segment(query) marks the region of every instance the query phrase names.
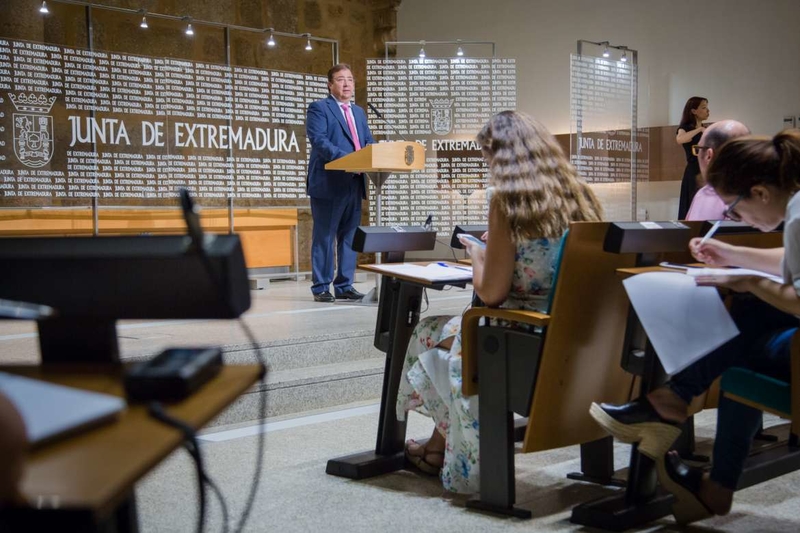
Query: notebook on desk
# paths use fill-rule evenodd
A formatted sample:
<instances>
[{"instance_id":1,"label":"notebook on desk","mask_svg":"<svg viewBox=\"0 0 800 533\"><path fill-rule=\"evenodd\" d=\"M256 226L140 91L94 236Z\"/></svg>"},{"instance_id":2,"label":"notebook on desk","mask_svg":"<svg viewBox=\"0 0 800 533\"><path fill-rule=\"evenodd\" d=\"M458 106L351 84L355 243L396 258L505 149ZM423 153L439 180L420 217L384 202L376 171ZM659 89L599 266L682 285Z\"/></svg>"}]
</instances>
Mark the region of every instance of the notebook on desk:
<instances>
[{"instance_id":1,"label":"notebook on desk","mask_svg":"<svg viewBox=\"0 0 800 533\"><path fill-rule=\"evenodd\" d=\"M124 399L111 395L69 387L7 373L0 372L0 392L7 396L20 413L26 425L27 437L31 446L37 446L114 419L116 414L123 410L126 406Z\"/></svg>"}]
</instances>

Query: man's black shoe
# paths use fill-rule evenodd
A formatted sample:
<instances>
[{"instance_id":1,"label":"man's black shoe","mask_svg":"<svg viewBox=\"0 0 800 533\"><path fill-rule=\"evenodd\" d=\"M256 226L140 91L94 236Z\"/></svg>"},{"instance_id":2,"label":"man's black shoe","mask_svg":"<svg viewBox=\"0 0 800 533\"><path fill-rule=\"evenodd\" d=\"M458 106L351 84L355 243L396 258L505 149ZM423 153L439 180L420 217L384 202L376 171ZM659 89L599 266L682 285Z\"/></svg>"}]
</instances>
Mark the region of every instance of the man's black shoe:
<instances>
[{"instance_id":1,"label":"man's black shoe","mask_svg":"<svg viewBox=\"0 0 800 533\"><path fill-rule=\"evenodd\" d=\"M317 302L321 302L330 303L335 301L335 299L331 293L327 291L317 294L313 294L314 300Z\"/></svg>"},{"instance_id":2,"label":"man's black shoe","mask_svg":"<svg viewBox=\"0 0 800 533\"><path fill-rule=\"evenodd\" d=\"M353 300L361 300L365 295L359 292L352 287L336 295L336 299Z\"/></svg>"}]
</instances>

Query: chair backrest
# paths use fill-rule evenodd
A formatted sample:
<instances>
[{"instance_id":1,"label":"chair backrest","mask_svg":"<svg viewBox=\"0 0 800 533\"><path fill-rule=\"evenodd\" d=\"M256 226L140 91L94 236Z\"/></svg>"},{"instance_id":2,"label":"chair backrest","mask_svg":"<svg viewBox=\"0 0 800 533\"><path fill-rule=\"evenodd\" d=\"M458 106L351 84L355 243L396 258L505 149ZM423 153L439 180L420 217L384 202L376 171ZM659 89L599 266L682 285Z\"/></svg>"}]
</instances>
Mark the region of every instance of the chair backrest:
<instances>
[{"instance_id":1,"label":"chair backrest","mask_svg":"<svg viewBox=\"0 0 800 533\"><path fill-rule=\"evenodd\" d=\"M634 254L611 254L603 251L603 244L608 226L607 222L573 222L562 248L562 257L553 296L550 323L547 330L522 451L530 452L572 445L602 438L607 435L587 414L592 401L623 403L629 399L633 377L620 367L629 304L616 269L635 266Z\"/></svg>"},{"instance_id":2,"label":"chair backrest","mask_svg":"<svg viewBox=\"0 0 800 533\"><path fill-rule=\"evenodd\" d=\"M569 229L568 228L560 240L560 245L554 267L554 274L552 280L552 287L557 287L561 264L564 256L564 249L567 238L569 234ZM555 293L555 290L551 290L548 295L547 303L545 312L549 314L552 310L552 306Z\"/></svg>"}]
</instances>

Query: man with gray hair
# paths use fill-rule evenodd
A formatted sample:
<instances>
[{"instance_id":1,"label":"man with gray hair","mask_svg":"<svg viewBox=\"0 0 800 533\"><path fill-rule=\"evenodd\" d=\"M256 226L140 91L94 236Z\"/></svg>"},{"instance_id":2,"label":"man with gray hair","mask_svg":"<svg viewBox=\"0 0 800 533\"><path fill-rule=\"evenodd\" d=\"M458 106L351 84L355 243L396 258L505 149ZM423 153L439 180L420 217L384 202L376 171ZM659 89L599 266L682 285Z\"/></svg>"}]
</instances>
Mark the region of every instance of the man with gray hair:
<instances>
[{"instance_id":1,"label":"man with gray hair","mask_svg":"<svg viewBox=\"0 0 800 533\"><path fill-rule=\"evenodd\" d=\"M717 149L731 139L751 134L750 130L743 123L733 120L724 120L715 123L706 128L697 145L692 146L692 153L697 156L701 174L705 182L708 167ZM706 184L698 190L691 204L685 220L721 220L727 207L712 188Z\"/></svg>"}]
</instances>

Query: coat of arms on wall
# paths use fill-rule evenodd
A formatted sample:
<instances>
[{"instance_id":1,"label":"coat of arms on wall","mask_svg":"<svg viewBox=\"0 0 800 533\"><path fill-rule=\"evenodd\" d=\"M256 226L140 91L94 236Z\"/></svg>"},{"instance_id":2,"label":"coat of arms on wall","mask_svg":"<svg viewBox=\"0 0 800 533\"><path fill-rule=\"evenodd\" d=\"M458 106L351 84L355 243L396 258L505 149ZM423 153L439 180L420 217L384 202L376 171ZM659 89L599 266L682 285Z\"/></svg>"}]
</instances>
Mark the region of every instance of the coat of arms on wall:
<instances>
[{"instance_id":1,"label":"coat of arms on wall","mask_svg":"<svg viewBox=\"0 0 800 533\"><path fill-rule=\"evenodd\" d=\"M452 105L454 100L445 98L441 99L433 98L429 100L431 107L431 128L433 132L439 135L446 135L450 133L453 127L453 112Z\"/></svg>"},{"instance_id":2,"label":"coat of arms on wall","mask_svg":"<svg viewBox=\"0 0 800 533\"><path fill-rule=\"evenodd\" d=\"M44 95L37 96L32 93L28 95L21 93L17 95L9 93L10 99L19 113L13 113L14 152L21 163L32 168L38 168L47 164L52 157L54 146L53 117L48 115L56 99L55 95L49 98Z\"/></svg>"}]
</instances>

